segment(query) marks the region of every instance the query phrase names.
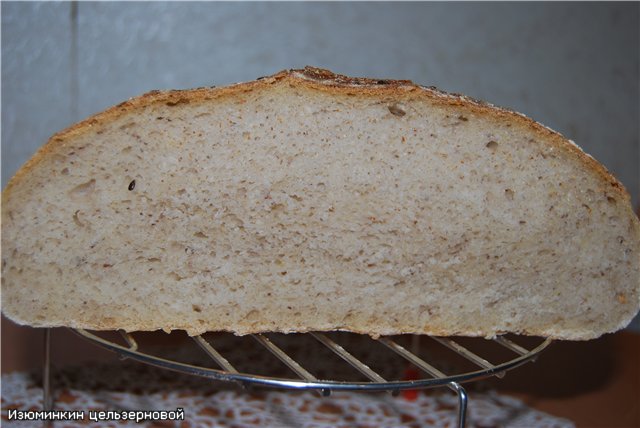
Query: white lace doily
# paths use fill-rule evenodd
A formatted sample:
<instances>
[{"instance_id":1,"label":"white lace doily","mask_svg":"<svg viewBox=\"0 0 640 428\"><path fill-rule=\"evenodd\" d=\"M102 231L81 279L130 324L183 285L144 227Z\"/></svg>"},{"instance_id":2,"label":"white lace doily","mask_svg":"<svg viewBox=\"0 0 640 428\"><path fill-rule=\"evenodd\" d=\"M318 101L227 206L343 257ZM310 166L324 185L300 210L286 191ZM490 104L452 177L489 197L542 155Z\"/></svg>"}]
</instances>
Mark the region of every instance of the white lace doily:
<instances>
[{"instance_id":1,"label":"white lace doily","mask_svg":"<svg viewBox=\"0 0 640 428\"><path fill-rule=\"evenodd\" d=\"M84 421L56 422L55 427L85 426L90 427L118 426L127 427L319 427L454 427L456 423L457 397L447 389L433 389L421 391L412 398L402 395L396 397L383 393L365 393L337 392L328 397L320 397L310 392L253 390L245 391L220 383L159 370L136 363L124 363L115 365L97 365L60 371L54 376L55 398L55 409L74 411L153 410L175 411L178 407L184 409L184 420L135 423L130 421L90 421L87 414ZM499 395L492 391L479 392L469 391L468 427L573 427L571 422L531 409L517 399ZM40 427L42 423L33 421L7 421L8 409L42 410L42 394L37 376L22 372L2 375L2 422L5 427Z\"/></svg>"}]
</instances>

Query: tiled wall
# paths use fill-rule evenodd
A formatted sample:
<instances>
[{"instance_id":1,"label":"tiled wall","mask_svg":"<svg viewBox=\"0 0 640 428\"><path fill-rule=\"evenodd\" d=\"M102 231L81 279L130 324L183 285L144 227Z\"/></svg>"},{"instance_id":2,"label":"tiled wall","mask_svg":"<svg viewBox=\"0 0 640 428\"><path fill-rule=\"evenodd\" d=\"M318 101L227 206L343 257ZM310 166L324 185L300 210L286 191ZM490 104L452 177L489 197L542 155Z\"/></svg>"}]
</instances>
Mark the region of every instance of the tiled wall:
<instances>
[{"instance_id":1,"label":"tiled wall","mask_svg":"<svg viewBox=\"0 0 640 428\"><path fill-rule=\"evenodd\" d=\"M314 65L353 75L405 79L468 95L523 112L573 139L620 178L638 205L640 173L639 130L639 3L207 3L131 3L125 2L67 3L2 3L2 187L17 169L54 132L78 120L132 96L154 89L219 85L252 79L286 68Z\"/></svg>"}]
</instances>

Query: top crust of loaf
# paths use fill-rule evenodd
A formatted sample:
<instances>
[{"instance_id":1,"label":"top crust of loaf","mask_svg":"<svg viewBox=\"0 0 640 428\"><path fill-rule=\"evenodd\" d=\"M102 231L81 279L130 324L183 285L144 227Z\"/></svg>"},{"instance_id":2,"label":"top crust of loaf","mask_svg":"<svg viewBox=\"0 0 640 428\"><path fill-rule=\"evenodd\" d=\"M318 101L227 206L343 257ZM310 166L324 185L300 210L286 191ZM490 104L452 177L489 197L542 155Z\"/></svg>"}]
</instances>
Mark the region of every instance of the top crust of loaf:
<instances>
[{"instance_id":1,"label":"top crust of loaf","mask_svg":"<svg viewBox=\"0 0 640 428\"><path fill-rule=\"evenodd\" d=\"M388 96L397 99L416 97L428 97L445 105L457 108L463 107L471 112L493 116L497 121L508 120L518 122L529 127L538 134L547 138L557 149L569 152L579 157L586 168L591 169L610 185L610 190L626 201L630 202L630 196L624 187L605 167L583 151L580 147L557 132L519 113L459 94L451 94L432 87L420 86L409 80L397 80L351 77L334 73L325 69L308 66L303 69L291 69L281 71L271 76L261 77L254 81L237 84L225 87L207 87L194 89L162 91L155 90L121 103L55 134L14 176L7 185L3 194L9 193L15 182L19 181L21 176L25 175L59 144L63 144L66 140L109 122L141 107L156 104L177 105L183 103L196 103L224 97L230 97L274 84L285 84L336 93L341 93L361 97L373 97Z\"/></svg>"}]
</instances>

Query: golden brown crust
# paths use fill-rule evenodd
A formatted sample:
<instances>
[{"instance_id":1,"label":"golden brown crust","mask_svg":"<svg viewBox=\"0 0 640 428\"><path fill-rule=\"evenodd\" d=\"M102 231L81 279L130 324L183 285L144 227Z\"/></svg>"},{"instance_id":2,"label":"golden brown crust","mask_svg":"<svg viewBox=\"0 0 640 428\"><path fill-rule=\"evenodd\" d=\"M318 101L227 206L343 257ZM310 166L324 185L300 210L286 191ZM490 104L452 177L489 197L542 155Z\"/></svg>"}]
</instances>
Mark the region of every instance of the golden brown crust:
<instances>
[{"instance_id":1,"label":"golden brown crust","mask_svg":"<svg viewBox=\"0 0 640 428\"><path fill-rule=\"evenodd\" d=\"M156 104L178 105L182 103L199 102L226 97L232 97L242 93L268 87L273 84L287 82L291 85L338 94L349 94L361 96L416 97L424 97L451 107L464 108L470 113L492 117L498 121L507 121L530 129L558 149L580 160L586 168L595 172L606 185L606 193L611 192L627 201L631 198L624 187L605 167L557 132L519 113L461 95L443 92L434 87L424 87L407 80L374 79L353 77L337 74L325 69L307 66L303 69L291 69L281 71L271 76L263 77L256 80L224 87L197 88L188 90L152 91L119 104L80 122L53 135L45 145L26 163L19 170L9 182L3 192L3 201L16 183L59 145L72 137L89 131L94 127L100 127L134 110Z\"/></svg>"}]
</instances>

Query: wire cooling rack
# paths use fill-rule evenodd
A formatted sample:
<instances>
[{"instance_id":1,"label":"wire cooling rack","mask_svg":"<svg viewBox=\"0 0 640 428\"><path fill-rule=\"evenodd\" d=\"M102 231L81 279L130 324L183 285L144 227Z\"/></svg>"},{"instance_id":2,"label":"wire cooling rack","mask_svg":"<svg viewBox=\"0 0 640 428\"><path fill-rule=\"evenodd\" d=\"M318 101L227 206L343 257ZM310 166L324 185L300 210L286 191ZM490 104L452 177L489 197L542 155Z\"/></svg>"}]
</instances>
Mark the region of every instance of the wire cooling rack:
<instances>
[{"instance_id":1,"label":"wire cooling rack","mask_svg":"<svg viewBox=\"0 0 640 428\"><path fill-rule=\"evenodd\" d=\"M317 378L298 361L286 352L264 333L245 336L241 340L254 340L266 354L272 354L297 377L285 377L254 374L255 370L238 370L218 348L217 339L206 338L202 335L190 337L219 368L213 368L187 363L174 358L166 358L148 351L143 351L133 333L118 332L123 339L122 343L118 343L103 332L92 332L81 329L72 330L85 339L101 347L117 353L122 358L128 358L164 369L217 380L235 382L245 386L259 386L303 390L314 390L325 396L331 395L331 391L385 391L395 394L402 390L412 390L446 386L455 392L458 398L458 427L465 427L468 396L462 384L493 376L502 377L508 371L533 360L552 343L552 339L536 338L536 345L526 347L516 343L516 339L499 336L493 339L469 338L463 339L482 343L483 353L472 351L469 346L463 346L460 339L430 336L413 336L413 339L435 341L443 348L471 363L471 370L447 373L436 367L436 363L418 355L417 348L400 344L402 338L382 337L374 339L367 336L345 333L370 342L365 345L375 352L379 352L378 348L390 350L395 356L393 373L402 374L402 368L409 363L424 374L416 379L387 379L373 369L326 333L316 332L285 336L296 341L296 337L312 337L314 345L327 348L368 380L364 381L354 381L337 378ZM50 332L48 328L45 335L44 397L45 408L52 408L49 363ZM495 348L508 356L497 361ZM261 364L259 359L255 364Z\"/></svg>"}]
</instances>

